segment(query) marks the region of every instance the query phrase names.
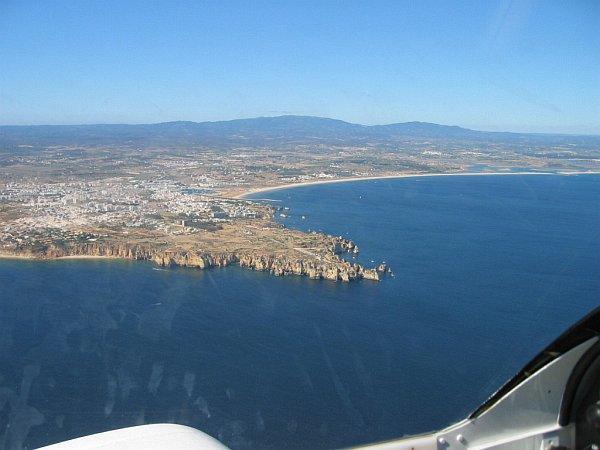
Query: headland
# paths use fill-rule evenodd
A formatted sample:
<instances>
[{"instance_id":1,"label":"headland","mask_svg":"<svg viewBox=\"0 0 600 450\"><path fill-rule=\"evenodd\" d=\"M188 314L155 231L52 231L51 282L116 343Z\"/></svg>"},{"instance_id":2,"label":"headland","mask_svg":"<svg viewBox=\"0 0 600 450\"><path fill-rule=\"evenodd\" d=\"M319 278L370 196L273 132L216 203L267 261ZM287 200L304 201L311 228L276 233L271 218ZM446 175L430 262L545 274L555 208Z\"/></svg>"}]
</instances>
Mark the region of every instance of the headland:
<instances>
[{"instance_id":1,"label":"headland","mask_svg":"<svg viewBox=\"0 0 600 450\"><path fill-rule=\"evenodd\" d=\"M140 135L122 136L110 126L74 128L30 127L2 129L0 136L0 252L2 256L40 259L101 257L151 261L160 266L184 266L202 269L235 265L280 276L295 275L338 281L364 279L379 280L378 267L364 267L346 256L358 253L358 244L338 236L290 229L284 225L289 212L246 198L251 194L318 184L411 177L537 175L552 173L590 173L600 171L600 156L595 139L565 136L487 135L474 134L467 138L403 135L355 134L368 129L358 127L348 136L317 137L308 129L299 134L296 121L286 117L273 119L284 128L269 136L244 128L217 138L211 134L188 134L176 124L176 133L166 140L161 133L172 125L147 126L159 133L151 139Z\"/></svg>"}]
</instances>

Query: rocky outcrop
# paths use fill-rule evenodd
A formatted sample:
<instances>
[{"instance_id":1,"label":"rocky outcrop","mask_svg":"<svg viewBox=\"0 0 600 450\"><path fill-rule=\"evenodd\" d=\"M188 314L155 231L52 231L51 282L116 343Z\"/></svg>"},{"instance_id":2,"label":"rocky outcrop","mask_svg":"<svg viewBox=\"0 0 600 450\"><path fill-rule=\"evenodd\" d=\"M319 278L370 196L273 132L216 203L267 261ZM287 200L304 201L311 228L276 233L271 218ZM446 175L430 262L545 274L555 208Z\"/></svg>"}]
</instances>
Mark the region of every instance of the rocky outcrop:
<instances>
[{"instance_id":1,"label":"rocky outcrop","mask_svg":"<svg viewBox=\"0 0 600 450\"><path fill-rule=\"evenodd\" d=\"M346 252L358 253L358 246L352 241L339 236L340 237L332 237L332 250L335 254Z\"/></svg>"},{"instance_id":2,"label":"rocky outcrop","mask_svg":"<svg viewBox=\"0 0 600 450\"><path fill-rule=\"evenodd\" d=\"M214 267L224 267L232 264L238 261L236 255L232 253L221 253L217 254L207 253L198 253L186 251L166 250L167 251L157 252L149 259L159 266L168 267L174 266L191 267L202 269Z\"/></svg>"},{"instance_id":3,"label":"rocky outcrop","mask_svg":"<svg viewBox=\"0 0 600 450\"><path fill-rule=\"evenodd\" d=\"M241 255L238 260L240 266L256 270L267 271L277 276L296 275L300 275L307 276L313 279L325 279L335 281L342 281L346 282L362 278L374 280L379 280L379 276L376 271L369 269L365 269L358 264L350 263L341 259L337 258L330 262L322 262L308 261L300 259L291 259L287 257L280 257L271 255L253 254Z\"/></svg>"},{"instance_id":4,"label":"rocky outcrop","mask_svg":"<svg viewBox=\"0 0 600 450\"><path fill-rule=\"evenodd\" d=\"M138 244L98 242L66 245L52 245L36 249L15 249L11 252L16 256L27 256L44 259L51 259L70 256L114 257L123 259L151 261L162 267L173 267L178 266L205 269L213 267L224 267L235 264L245 268L261 271L266 271L276 276L298 275L318 279L347 282L358 279L379 280L379 273L374 269L366 269L359 264L346 261L339 257L336 253L347 252L354 252L357 247L352 241L340 238L332 238L329 258L325 260L296 258L285 255L256 252L239 253L235 252L224 252L220 253L174 249L153 248Z\"/></svg>"}]
</instances>

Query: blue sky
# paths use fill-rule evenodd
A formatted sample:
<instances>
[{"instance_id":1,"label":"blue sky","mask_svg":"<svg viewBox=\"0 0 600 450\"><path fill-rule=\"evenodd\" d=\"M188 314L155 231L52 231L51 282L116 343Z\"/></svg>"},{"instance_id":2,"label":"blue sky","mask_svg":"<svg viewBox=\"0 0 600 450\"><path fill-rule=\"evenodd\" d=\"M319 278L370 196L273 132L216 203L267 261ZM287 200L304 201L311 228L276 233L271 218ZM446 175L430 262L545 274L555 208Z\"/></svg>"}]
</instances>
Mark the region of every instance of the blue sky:
<instances>
[{"instance_id":1,"label":"blue sky","mask_svg":"<svg viewBox=\"0 0 600 450\"><path fill-rule=\"evenodd\" d=\"M481 129L545 132L600 133L600 2L595 0L551 1L520 0L446 1L234 1L172 1L0 0L0 124L143 123L176 120L198 121L285 114L319 115L368 124L419 120Z\"/></svg>"}]
</instances>

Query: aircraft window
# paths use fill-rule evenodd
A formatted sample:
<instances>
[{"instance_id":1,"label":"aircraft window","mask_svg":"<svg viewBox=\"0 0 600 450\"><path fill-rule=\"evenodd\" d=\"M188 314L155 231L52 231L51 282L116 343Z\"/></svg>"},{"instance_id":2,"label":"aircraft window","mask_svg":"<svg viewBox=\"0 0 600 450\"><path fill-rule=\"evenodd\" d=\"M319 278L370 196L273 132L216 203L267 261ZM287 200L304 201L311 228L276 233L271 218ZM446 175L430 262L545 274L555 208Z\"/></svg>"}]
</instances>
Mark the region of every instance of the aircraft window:
<instances>
[{"instance_id":1,"label":"aircraft window","mask_svg":"<svg viewBox=\"0 0 600 450\"><path fill-rule=\"evenodd\" d=\"M576 450L596 450L600 448L600 355L597 355L595 359L586 371L579 384L573 403L573 417L576 428Z\"/></svg>"}]
</instances>

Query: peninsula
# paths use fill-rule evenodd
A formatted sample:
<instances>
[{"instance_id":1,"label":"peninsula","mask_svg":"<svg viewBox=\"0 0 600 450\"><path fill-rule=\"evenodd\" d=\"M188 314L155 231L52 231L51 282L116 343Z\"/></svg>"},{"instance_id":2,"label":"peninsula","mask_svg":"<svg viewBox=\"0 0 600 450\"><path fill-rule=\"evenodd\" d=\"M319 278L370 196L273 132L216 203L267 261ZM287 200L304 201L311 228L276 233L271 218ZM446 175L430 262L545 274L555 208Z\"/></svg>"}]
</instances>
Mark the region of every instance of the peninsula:
<instances>
[{"instance_id":1,"label":"peninsula","mask_svg":"<svg viewBox=\"0 0 600 450\"><path fill-rule=\"evenodd\" d=\"M396 124L383 127L368 127L327 119L286 116L200 124L185 122L150 125L119 125L27 127L0 127L0 256L47 259L66 257L110 257L151 261L160 266L183 266L203 269L233 265L269 272L277 276L299 275L336 281L378 280L380 272L353 262L359 247L349 239L313 232L309 233L285 227L285 215L273 206L243 198L246 193L301 184L363 178L470 173L510 173L517 170L535 173L600 171L600 138L582 136L518 135L480 132L431 124Z\"/></svg>"}]
</instances>

